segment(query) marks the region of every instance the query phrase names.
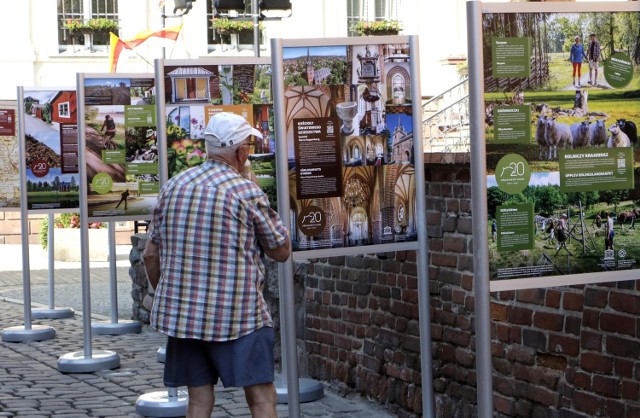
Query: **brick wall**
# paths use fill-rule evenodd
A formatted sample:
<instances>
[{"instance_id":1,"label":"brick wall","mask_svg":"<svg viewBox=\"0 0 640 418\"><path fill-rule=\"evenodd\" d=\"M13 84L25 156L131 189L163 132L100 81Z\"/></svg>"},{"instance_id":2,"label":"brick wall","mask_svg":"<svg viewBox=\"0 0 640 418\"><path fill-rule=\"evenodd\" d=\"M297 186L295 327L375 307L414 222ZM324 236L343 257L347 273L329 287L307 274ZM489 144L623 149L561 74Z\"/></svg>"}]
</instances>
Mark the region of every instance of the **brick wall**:
<instances>
[{"instance_id":1,"label":"brick wall","mask_svg":"<svg viewBox=\"0 0 640 418\"><path fill-rule=\"evenodd\" d=\"M640 417L640 282L628 282L500 292L491 296L494 408L496 417L535 417L582 418L598 416ZM304 333L310 377L328 381L345 393L354 392L366 395L386 405L400 417L416 417L422 413L421 398L417 283L414 251L312 260L304 276L305 329ZM467 155L433 155L426 165L431 307L434 390L437 417L472 417L476 406L476 388L470 168Z\"/></svg>"}]
</instances>

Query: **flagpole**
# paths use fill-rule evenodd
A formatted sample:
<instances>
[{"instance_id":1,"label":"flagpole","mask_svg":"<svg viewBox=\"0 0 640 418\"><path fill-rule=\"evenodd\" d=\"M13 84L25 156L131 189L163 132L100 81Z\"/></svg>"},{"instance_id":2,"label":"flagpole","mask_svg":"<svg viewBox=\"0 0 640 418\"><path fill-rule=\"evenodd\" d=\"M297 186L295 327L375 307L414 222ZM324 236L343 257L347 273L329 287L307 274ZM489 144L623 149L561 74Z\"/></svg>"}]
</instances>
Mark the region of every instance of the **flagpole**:
<instances>
[{"instance_id":1,"label":"flagpole","mask_svg":"<svg viewBox=\"0 0 640 418\"><path fill-rule=\"evenodd\" d=\"M164 29L165 29L166 18L165 13L165 4L163 0L162 4L161 19L161 28ZM162 45L161 52L161 57L164 61L165 57L166 59L165 54L165 47L166 46Z\"/></svg>"},{"instance_id":2,"label":"flagpole","mask_svg":"<svg viewBox=\"0 0 640 418\"><path fill-rule=\"evenodd\" d=\"M133 50L130 51L132 51L137 55L144 61L148 64L152 66L152 68L154 64L151 62L147 60L140 54ZM163 48L163 59L164 57L164 45Z\"/></svg>"}]
</instances>

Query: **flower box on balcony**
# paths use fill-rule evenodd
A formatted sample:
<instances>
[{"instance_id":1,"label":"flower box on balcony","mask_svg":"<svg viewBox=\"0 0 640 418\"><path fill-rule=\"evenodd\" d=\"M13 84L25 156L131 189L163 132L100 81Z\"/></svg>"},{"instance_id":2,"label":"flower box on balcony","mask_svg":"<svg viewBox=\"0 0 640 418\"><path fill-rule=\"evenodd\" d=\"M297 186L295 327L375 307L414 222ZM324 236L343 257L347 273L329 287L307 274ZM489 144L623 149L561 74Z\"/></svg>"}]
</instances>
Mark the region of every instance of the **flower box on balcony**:
<instances>
[{"instance_id":1,"label":"flower box on balcony","mask_svg":"<svg viewBox=\"0 0 640 418\"><path fill-rule=\"evenodd\" d=\"M397 35L402 28L397 20L382 20L380 21L358 21L351 26L351 30L355 31L362 36L374 36Z\"/></svg>"}]
</instances>

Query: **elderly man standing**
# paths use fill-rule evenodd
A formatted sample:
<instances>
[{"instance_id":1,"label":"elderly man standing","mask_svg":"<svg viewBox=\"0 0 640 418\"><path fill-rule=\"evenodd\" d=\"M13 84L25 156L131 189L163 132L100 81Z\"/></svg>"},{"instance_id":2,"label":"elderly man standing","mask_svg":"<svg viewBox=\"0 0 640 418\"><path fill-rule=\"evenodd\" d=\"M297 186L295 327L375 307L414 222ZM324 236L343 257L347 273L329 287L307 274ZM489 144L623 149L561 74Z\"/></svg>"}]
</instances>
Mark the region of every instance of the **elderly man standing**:
<instances>
[{"instance_id":1,"label":"elderly man standing","mask_svg":"<svg viewBox=\"0 0 640 418\"><path fill-rule=\"evenodd\" d=\"M279 262L285 262L290 254L290 238L279 215L271 209L266 195L256 184L241 175L249 154L249 140L252 135L261 138L261 133L240 116L229 113L219 113L211 118L205 130L205 141L208 157L207 161L172 178L162 187L152 218L152 229L144 254L144 261L150 283L156 290L151 316L151 326L168 336L164 377L166 387L187 386L189 399L187 414L189 418L210 417L214 406L214 386L220 378L225 387L243 387L253 417L267 418L276 417L276 393L274 383L274 335L272 319L262 293L265 276L261 252Z\"/></svg>"}]
</instances>

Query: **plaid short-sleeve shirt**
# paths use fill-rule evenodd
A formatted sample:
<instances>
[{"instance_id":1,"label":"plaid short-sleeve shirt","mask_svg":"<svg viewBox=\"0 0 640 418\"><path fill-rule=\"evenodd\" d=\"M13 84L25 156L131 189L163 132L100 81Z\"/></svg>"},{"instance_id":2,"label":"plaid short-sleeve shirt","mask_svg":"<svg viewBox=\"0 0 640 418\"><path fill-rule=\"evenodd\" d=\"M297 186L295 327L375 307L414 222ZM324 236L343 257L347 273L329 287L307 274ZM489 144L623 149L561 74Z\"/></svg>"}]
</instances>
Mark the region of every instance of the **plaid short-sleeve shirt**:
<instances>
[{"instance_id":1,"label":"plaid short-sleeve shirt","mask_svg":"<svg viewBox=\"0 0 640 418\"><path fill-rule=\"evenodd\" d=\"M266 195L256 184L242 177L230 165L215 161L207 161L201 165L186 171L171 179L161 190L152 217L153 230L148 238L159 247L161 275L155 294L151 317L151 326L161 332L177 338L191 338L209 341L232 341L265 326L272 326L272 320L262 292L265 276L260 247L271 249L279 247L286 242L287 231L277 213L270 208Z\"/></svg>"}]
</instances>

